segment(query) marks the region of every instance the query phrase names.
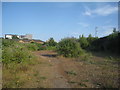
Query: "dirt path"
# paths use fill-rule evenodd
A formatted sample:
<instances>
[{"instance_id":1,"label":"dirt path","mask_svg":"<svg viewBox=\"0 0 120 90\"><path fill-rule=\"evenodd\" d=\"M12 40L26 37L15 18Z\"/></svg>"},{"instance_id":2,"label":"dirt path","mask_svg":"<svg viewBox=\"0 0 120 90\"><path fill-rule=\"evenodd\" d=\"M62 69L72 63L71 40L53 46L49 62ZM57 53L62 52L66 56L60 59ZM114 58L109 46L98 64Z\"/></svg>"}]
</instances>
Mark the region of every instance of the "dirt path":
<instances>
[{"instance_id":1,"label":"dirt path","mask_svg":"<svg viewBox=\"0 0 120 90\"><path fill-rule=\"evenodd\" d=\"M103 63L103 58L97 57L93 57L94 61L94 63L92 59L92 62L80 62L73 59L57 56L57 53L56 53L52 51L37 51L33 53L38 56L38 60L37 64L34 65L30 72L28 72L28 77L32 77L31 78L23 87L40 88L85 88L100 87L97 84L106 82L103 80L104 81L100 81L98 80L102 78L106 78L105 81L107 79L107 75L109 75L109 73L113 72L112 75L117 73L117 69L115 70L116 69L106 67L106 65L102 65L102 67L99 63L102 61ZM112 76L110 79L112 80ZM109 78L108 81L110 81ZM109 83L112 84L112 83L113 82ZM114 78L113 79L114 81Z\"/></svg>"},{"instance_id":2,"label":"dirt path","mask_svg":"<svg viewBox=\"0 0 120 90\"><path fill-rule=\"evenodd\" d=\"M63 73L64 71L61 63L62 63L61 59L56 56L57 54L55 52L49 51L39 51L35 53L43 60L45 60L45 62L49 64L51 67L47 68L47 70L49 74L48 82L46 83L50 84L51 82L51 86L54 88L70 88L70 86L68 82L67 83L67 79Z\"/></svg>"},{"instance_id":3,"label":"dirt path","mask_svg":"<svg viewBox=\"0 0 120 90\"><path fill-rule=\"evenodd\" d=\"M57 53L56 53L52 51L38 51L33 53L36 55L37 55L38 59L38 62L36 63L39 63L34 66L33 67L31 71L33 71L32 75L30 71L29 73L28 71L29 74L31 74L30 77L33 78L29 81L28 82L28 83L24 85L24 87L28 87L31 86L33 88L37 88L35 87L42 88L71 88L68 82L67 77L66 75L65 77L65 74L64 69L62 65L62 61L60 57L57 57Z\"/></svg>"}]
</instances>

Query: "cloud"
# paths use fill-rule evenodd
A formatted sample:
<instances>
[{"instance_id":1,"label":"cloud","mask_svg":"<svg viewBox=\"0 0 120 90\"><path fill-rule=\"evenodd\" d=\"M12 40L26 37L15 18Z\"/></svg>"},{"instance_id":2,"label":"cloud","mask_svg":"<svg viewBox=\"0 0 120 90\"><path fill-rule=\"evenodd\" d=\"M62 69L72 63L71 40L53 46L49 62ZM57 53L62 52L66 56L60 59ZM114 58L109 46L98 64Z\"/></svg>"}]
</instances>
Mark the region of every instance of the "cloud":
<instances>
[{"instance_id":1,"label":"cloud","mask_svg":"<svg viewBox=\"0 0 120 90\"><path fill-rule=\"evenodd\" d=\"M105 33L103 34L107 35L111 34L113 31L114 30L110 29L103 32Z\"/></svg>"},{"instance_id":2,"label":"cloud","mask_svg":"<svg viewBox=\"0 0 120 90\"><path fill-rule=\"evenodd\" d=\"M74 37L78 38L80 34L81 36L81 33L77 32L73 32L69 35L71 35L71 37Z\"/></svg>"},{"instance_id":3,"label":"cloud","mask_svg":"<svg viewBox=\"0 0 120 90\"><path fill-rule=\"evenodd\" d=\"M118 7L116 6L117 7L109 5L106 5L95 9L91 9L87 7L85 7L85 12L83 14L88 16L97 15L106 16L114 13L118 11Z\"/></svg>"},{"instance_id":4,"label":"cloud","mask_svg":"<svg viewBox=\"0 0 120 90\"><path fill-rule=\"evenodd\" d=\"M116 28L118 26L109 25L107 26L99 26L98 29L98 34L101 36L106 36L112 33L113 32L113 28Z\"/></svg>"},{"instance_id":5,"label":"cloud","mask_svg":"<svg viewBox=\"0 0 120 90\"><path fill-rule=\"evenodd\" d=\"M77 32L72 32L72 35L81 35Z\"/></svg>"},{"instance_id":6,"label":"cloud","mask_svg":"<svg viewBox=\"0 0 120 90\"><path fill-rule=\"evenodd\" d=\"M83 14L90 16L91 16L91 12L89 11L87 11Z\"/></svg>"},{"instance_id":7,"label":"cloud","mask_svg":"<svg viewBox=\"0 0 120 90\"><path fill-rule=\"evenodd\" d=\"M89 25L89 24L81 22L78 22L80 23L76 23L82 26L83 27L88 27Z\"/></svg>"}]
</instances>

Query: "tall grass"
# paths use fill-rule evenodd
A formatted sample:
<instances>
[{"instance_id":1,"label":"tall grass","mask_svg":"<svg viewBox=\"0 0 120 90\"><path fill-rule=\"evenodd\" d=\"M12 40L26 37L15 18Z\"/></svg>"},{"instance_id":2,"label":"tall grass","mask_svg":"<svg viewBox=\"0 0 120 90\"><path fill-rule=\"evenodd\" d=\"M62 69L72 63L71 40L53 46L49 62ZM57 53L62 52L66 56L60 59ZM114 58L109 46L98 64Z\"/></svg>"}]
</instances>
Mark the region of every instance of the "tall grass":
<instances>
[{"instance_id":1,"label":"tall grass","mask_svg":"<svg viewBox=\"0 0 120 90\"><path fill-rule=\"evenodd\" d=\"M28 72L26 71L30 70L32 64L33 66L36 62L36 58L37 59L35 55L31 52L36 50L38 49L37 45L29 43L20 43L16 41L3 39L2 48L3 46L2 50L2 54L3 70L3 87L6 88L13 88L13 87L17 88L23 85L24 84L24 80L22 80L21 75L23 73Z\"/></svg>"},{"instance_id":2,"label":"tall grass","mask_svg":"<svg viewBox=\"0 0 120 90\"><path fill-rule=\"evenodd\" d=\"M36 50L37 50L37 46L30 44L23 44L13 41L10 42L10 40L4 40L2 41L6 43L3 43L2 56L2 60L3 64L6 64L14 62L18 63L22 63L26 61L30 62L29 61L33 58L32 52L31 54L31 51Z\"/></svg>"}]
</instances>

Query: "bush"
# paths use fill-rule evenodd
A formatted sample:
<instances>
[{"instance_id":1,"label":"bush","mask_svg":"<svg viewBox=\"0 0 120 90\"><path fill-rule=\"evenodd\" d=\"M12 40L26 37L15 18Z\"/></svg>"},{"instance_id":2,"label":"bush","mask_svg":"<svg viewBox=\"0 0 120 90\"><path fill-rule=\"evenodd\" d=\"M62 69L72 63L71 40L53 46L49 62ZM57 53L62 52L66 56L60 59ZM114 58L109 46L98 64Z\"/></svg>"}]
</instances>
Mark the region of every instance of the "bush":
<instances>
[{"instance_id":1,"label":"bush","mask_svg":"<svg viewBox=\"0 0 120 90\"><path fill-rule=\"evenodd\" d=\"M90 48L89 46L90 50L97 51L103 51L109 53L114 53L119 54L120 52L120 43L119 45L120 37L120 33L116 32L114 33L113 33L107 36L100 38L99 38L92 42Z\"/></svg>"},{"instance_id":2,"label":"bush","mask_svg":"<svg viewBox=\"0 0 120 90\"><path fill-rule=\"evenodd\" d=\"M6 39L2 39L2 46L4 47L8 47L15 44L16 42L13 40Z\"/></svg>"},{"instance_id":3,"label":"bush","mask_svg":"<svg viewBox=\"0 0 120 90\"><path fill-rule=\"evenodd\" d=\"M31 54L31 50L37 50L38 46L37 48L37 45L33 44L25 43L26 44L20 43L14 40L4 39L2 41L2 47L3 45L2 52L2 60L3 64L13 63L11 62L19 63L31 60L31 59L35 56Z\"/></svg>"},{"instance_id":4,"label":"bush","mask_svg":"<svg viewBox=\"0 0 120 90\"><path fill-rule=\"evenodd\" d=\"M40 48L34 43L28 43L24 44L27 48L28 50L35 51L36 51Z\"/></svg>"},{"instance_id":5,"label":"bush","mask_svg":"<svg viewBox=\"0 0 120 90\"><path fill-rule=\"evenodd\" d=\"M47 45L46 50L56 50L56 46L48 46Z\"/></svg>"},{"instance_id":6,"label":"bush","mask_svg":"<svg viewBox=\"0 0 120 90\"><path fill-rule=\"evenodd\" d=\"M56 46L57 45L57 41L56 43L53 38L51 38L48 40L49 41L45 43L45 45L50 46Z\"/></svg>"},{"instance_id":7,"label":"bush","mask_svg":"<svg viewBox=\"0 0 120 90\"><path fill-rule=\"evenodd\" d=\"M67 57L78 57L82 52L83 54L83 51L80 46L80 45L75 38L66 38L64 39L63 39L59 42L57 46L57 50L59 54L64 56Z\"/></svg>"},{"instance_id":8,"label":"bush","mask_svg":"<svg viewBox=\"0 0 120 90\"><path fill-rule=\"evenodd\" d=\"M28 60L28 61L32 58L32 54L29 52L31 51L29 51L24 47L20 45L16 45L18 44L14 45L14 48L13 46L7 47L4 48L2 52L2 61L5 65L6 64L13 62L20 63Z\"/></svg>"},{"instance_id":9,"label":"bush","mask_svg":"<svg viewBox=\"0 0 120 90\"><path fill-rule=\"evenodd\" d=\"M30 43L33 44L37 46L37 50L45 50L46 46L45 48L44 45L39 43L33 42Z\"/></svg>"},{"instance_id":10,"label":"bush","mask_svg":"<svg viewBox=\"0 0 120 90\"><path fill-rule=\"evenodd\" d=\"M88 40L87 42L87 37L86 39L82 34L82 37L79 37L78 41L83 49L87 48L89 44Z\"/></svg>"},{"instance_id":11,"label":"bush","mask_svg":"<svg viewBox=\"0 0 120 90\"><path fill-rule=\"evenodd\" d=\"M87 40L89 44L89 46L90 46L92 42L98 39L98 37L92 37L92 35L90 33L88 37L87 36Z\"/></svg>"}]
</instances>

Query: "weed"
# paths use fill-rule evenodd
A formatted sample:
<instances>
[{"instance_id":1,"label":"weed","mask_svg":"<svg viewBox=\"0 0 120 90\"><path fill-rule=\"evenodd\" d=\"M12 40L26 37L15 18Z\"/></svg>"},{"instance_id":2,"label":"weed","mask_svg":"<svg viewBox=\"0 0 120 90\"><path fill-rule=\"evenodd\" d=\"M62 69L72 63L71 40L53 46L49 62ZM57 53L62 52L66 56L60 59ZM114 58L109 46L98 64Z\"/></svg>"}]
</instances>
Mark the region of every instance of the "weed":
<instances>
[{"instance_id":1,"label":"weed","mask_svg":"<svg viewBox=\"0 0 120 90\"><path fill-rule=\"evenodd\" d=\"M38 73L35 73L34 75L35 77L38 76Z\"/></svg>"},{"instance_id":2,"label":"weed","mask_svg":"<svg viewBox=\"0 0 120 90\"><path fill-rule=\"evenodd\" d=\"M46 77L42 76L39 78L44 80L47 79Z\"/></svg>"},{"instance_id":3,"label":"weed","mask_svg":"<svg viewBox=\"0 0 120 90\"><path fill-rule=\"evenodd\" d=\"M76 72L72 71L65 71L67 74L76 76L77 75Z\"/></svg>"},{"instance_id":4,"label":"weed","mask_svg":"<svg viewBox=\"0 0 120 90\"><path fill-rule=\"evenodd\" d=\"M54 66L51 64L49 64L49 66Z\"/></svg>"},{"instance_id":5,"label":"weed","mask_svg":"<svg viewBox=\"0 0 120 90\"><path fill-rule=\"evenodd\" d=\"M83 82L88 82L90 80L83 80Z\"/></svg>"},{"instance_id":6,"label":"weed","mask_svg":"<svg viewBox=\"0 0 120 90\"><path fill-rule=\"evenodd\" d=\"M73 84L78 83L73 81L68 81L68 83Z\"/></svg>"},{"instance_id":7,"label":"weed","mask_svg":"<svg viewBox=\"0 0 120 90\"><path fill-rule=\"evenodd\" d=\"M79 83L77 84L83 87L87 87L87 85L83 83Z\"/></svg>"}]
</instances>

